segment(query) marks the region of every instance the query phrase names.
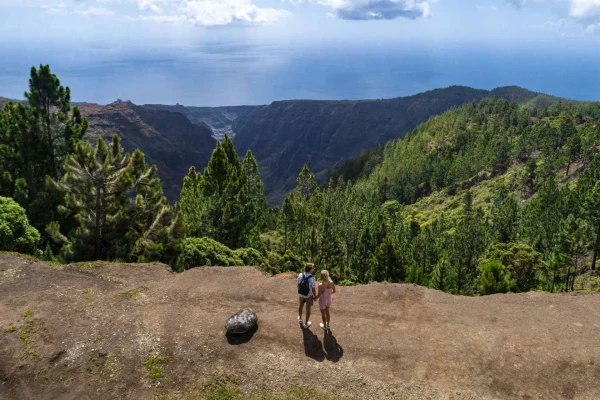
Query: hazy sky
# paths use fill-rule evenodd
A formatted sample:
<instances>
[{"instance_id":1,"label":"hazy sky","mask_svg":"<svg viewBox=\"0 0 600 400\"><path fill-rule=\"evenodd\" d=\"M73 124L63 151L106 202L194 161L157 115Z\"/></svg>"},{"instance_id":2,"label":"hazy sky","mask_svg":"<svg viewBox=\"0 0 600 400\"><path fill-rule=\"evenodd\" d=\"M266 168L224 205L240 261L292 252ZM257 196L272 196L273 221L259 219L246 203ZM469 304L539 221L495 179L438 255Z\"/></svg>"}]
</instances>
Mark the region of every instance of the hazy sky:
<instances>
[{"instance_id":1,"label":"hazy sky","mask_svg":"<svg viewBox=\"0 0 600 400\"><path fill-rule=\"evenodd\" d=\"M513 84L558 95L586 99L600 99L600 0L233 0L0 0L0 96L22 97L30 66L48 62L65 84L71 86L75 99L106 103L121 97L139 103L159 102L204 105L262 103L288 98L378 98L405 95L437 87L460 84L485 88Z\"/></svg>"}]
</instances>

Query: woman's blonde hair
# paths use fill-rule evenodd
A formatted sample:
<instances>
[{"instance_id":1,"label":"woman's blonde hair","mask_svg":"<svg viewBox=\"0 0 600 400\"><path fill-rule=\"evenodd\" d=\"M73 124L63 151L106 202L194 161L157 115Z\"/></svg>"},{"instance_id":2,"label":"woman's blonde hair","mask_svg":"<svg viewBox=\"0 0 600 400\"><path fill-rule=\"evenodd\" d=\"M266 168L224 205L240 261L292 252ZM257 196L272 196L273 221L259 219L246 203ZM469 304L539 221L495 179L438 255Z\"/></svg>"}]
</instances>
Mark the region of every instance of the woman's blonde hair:
<instances>
[{"instance_id":1,"label":"woman's blonde hair","mask_svg":"<svg viewBox=\"0 0 600 400\"><path fill-rule=\"evenodd\" d=\"M322 270L321 273L321 280L331 283L333 283L332 279L331 279L328 271L326 270Z\"/></svg>"}]
</instances>

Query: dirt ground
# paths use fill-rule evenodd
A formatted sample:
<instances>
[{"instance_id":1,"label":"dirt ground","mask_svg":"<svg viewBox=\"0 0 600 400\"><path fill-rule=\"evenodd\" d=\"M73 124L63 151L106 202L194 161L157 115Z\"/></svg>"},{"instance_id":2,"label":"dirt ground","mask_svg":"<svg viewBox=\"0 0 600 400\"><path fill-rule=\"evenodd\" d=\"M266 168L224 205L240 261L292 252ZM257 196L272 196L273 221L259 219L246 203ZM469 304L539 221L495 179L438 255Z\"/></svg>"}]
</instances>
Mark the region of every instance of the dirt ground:
<instances>
[{"instance_id":1,"label":"dirt ground","mask_svg":"<svg viewBox=\"0 0 600 400\"><path fill-rule=\"evenodd\" d=\"M295 273L271 277L252 268L198 268L177 275L161 264L89 264L58 267L3 253L0 258L0 399L148 399L178 391L185 398L186 388L223 375L236 377L245 391L261 386L280 391L293 384L325 387L336 395L364 399L600 399L600 295L535 293L500 295L476 298L458 297L412 285L382 284L337 288L332 309L332 335L327 335L318 327L319 315L312 315L313 328L303 331L298 325ZM236 340L226 338L224 326L227 317L244 306L256 309L260 325L256 332Z\"/></svg>"}]
</instances>

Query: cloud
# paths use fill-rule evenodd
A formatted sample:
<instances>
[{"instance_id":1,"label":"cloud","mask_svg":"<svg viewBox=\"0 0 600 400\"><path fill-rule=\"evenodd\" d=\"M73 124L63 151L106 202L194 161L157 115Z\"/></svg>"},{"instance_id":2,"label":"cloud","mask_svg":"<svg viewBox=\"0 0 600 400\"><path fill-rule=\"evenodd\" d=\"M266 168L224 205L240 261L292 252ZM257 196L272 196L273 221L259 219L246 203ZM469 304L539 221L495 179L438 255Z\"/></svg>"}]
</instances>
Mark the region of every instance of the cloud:
<instances>
[{"instance_id":1,"label":"cloud","mask_svg":"<svg viewBox=\"0 0 600 400\"><path fill-rule=\"evenodd\" d=\"M73 13L77 15L83 16L106 17L115 15L116 14L112 11L106 8L105 8L89 6L85 8L80 8L76 9Z\"/></svg>"},{"instance_id":2,"label":"cloud","mask_svg":"<svg viewBox=\"0 0 600 400\"><path fill-rule=\"evenodd\" d=\"M163 11L162 7L161 7L156 3L161 3L161 1L151 0L137 0L138 6L141 10L149 10L156 13L162 13Z\"/></svg>"},{"instance_id":3,"label":"cloud","mask_svg":"<svg viewBox=\"0 0 600 400\"><path fill-rule=\"evenodd\" d=\"M130 18L131 20L136 21L147 21L161 23L178 23L187 22L186 16L158 15L153 15L149 16L141 15L134 18Z\"/></svg>"},{"instance_id":4,"label":"cloud","mask_svg":"<svg viewBox=\"0 0 600 400\"><path fill-rule=\"evenodd\" d=\"M60 0L50 0L45 3L41 0L24 0L28 5L40 7L48 14L55 15L76 15L90 17L106 17L111 16L126 21L143 21L161 23L191 23L196 25L207 26L238 24L253 25L268 24L292 15L288 10L258 6L251 0L61 0L67 3L56 3ZM136 16L126 12L132 8L122 7L127 4L135 4L142 13ZM91 4L101 5L104 7L96 7Z\"/></svg>"},{"instance_id":5,"label":"cloud","mask_svg":"<svg viewBox=\"0 0 600 400\"><path fill-rule=\"evenodd\" d=\"M412 19L424 17L432 16L430 3L436 2L438 0L312 0L317 3L333 9L337 17L348 20L389 20L401 17Z\"/></svg>"},{"instance_id":6,"label":"cloud","mask_svg":"<svg viewBox=\"0 0 600 400\"><path fill-rule=\"evenodd\" d=\"M497 11L497 7L494 5L485 6L483 5L478 5L475 7L479 10L486 10Z\"/></svg>"},{"instance_id":7,"label":"cloud","mask_svg":"<svg viewBox=\"0 0 600 400\"><path fill-rule=\"evenodd\" d=\"M585 32L592 34L598 32L600 29L600 0L555 0L554 3L558 3L560 8L562 7L565 15L568 15L570 21L582 24L585 28ZM519 8L535 3L544 3L546 0L506 0L507 2L512 4ZM551 3L549 0L545 3Z\"/></svg>"},{"instance_id":8,"label":"cloud","mask_svg":"<svg viewBox=\"0 0 600 400\"><path fill-rule=\"evenodd\" d=\"M197 25L210 26L221 25L225 25L237 23L246 24L261 24L270 23L291 16L291 13L283 9L263 8L257 6L249 0L185 0L182 5L181 9L187 20Z\"/></svg>"},{"instance_id":9,"label":"cloud","mask_svg":"<svg viewBox=\"0 0 600 400\"><path fill-rule=\"evenodd\" d=\"M576 20L581 22L588 23L600 22L600 0L570 0L569 9L569 15Z\"/></svg>"}]
</instances>

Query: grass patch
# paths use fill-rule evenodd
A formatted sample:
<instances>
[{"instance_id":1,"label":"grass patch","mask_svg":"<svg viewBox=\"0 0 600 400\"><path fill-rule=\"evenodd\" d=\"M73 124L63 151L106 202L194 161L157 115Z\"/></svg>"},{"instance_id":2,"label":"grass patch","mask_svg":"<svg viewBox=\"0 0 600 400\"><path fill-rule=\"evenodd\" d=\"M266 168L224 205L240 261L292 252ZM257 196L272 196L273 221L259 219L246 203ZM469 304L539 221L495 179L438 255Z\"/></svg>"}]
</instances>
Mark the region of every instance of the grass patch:
<instances>
[{"instance_id":1,"label":"grass patch","mask_svg":"<svg viewBox=\"0 0 600 400\"><path fill-rule=\"evenodd\" d=\"M142 286L137 288L122 292L116 294L116 297L121 298L125 298L133 300L135 300L139 294L148 290L149 288L145 286Z\"/></svg>"},{"instance_id":2,"label":"grass patch","mask_svg":"<svg viewBox=\"0 0 600 400\"><path fill-rule=\"evenodd\" d=\"M37 359L41 359L41 358L36 349L37 345L34 335L37 331L37 327L35 326L33 322L30 318L32 314L31 310L26 310L23 314L23 318L26 324L20 328L18 335L20 339L23 343L23 350L25 355L31 356ZM11 326L11 331L13 332L17 331L17 327Z\"/></svg>"},{"instance_id":3,"label":"grass patch","mask_svg":"<svg viewBox=\"0 0 600 400\"><path fill-rule=\"evenodd\" d=\"M114 264L113 262L105 261L93 261L89 262L80 262L69 264L80 270L83 270L92 271L108 265Z\"/></svg>"},{"instance_id":4,"label":"grass patch","mask_svg":"<svg viewBox=\"0 0 600 400\"><path fill-rule=\"evenodd\" d=\"M16 332L17 330L16 326L12 325L8 327L3 330L3 332L8 333Z\"/></svg>"},{"instance_id":5,"label":"grass patch","mask_svg":"<svg viewBox=\"0 0 600 400\"><path fill-rule=\"evenodd\" d=\"M169 361L172 357L158 355L154 355L147 358L145 362L145 365L148 371L149 377L154 381L158 381L164 377L164 374L162 369L162 365Z\"/></svg>"},{"instance_id":6,"label":"grass patch","mask_svg":"<svg viewBox=\"0 0 600 400\"><path fill-rule=\"evenodd\" d=\"M25 328L23 328L19 333L19 338L23 341L25 345L28 345L32 343L33 341L29 329Z\"/></svg>"},{"instance_id":7,"label":"grass patch","mask_svg":"<svg viewBox=\"0 0 600 400\"><path fill-rule=\"evenodd\" d=\"M265 388L255 389L249 392L244 392L241 388L241 383L238 379L228 376L223 376L196 386L186 392L168 394L158 398L161 400L311 400L315 399L324 400L349 400L349 398L338 396L328 392L321 392L309 386L305 386L293 385L281 391L277 391Z\"/></svg>"}]
</instances>

